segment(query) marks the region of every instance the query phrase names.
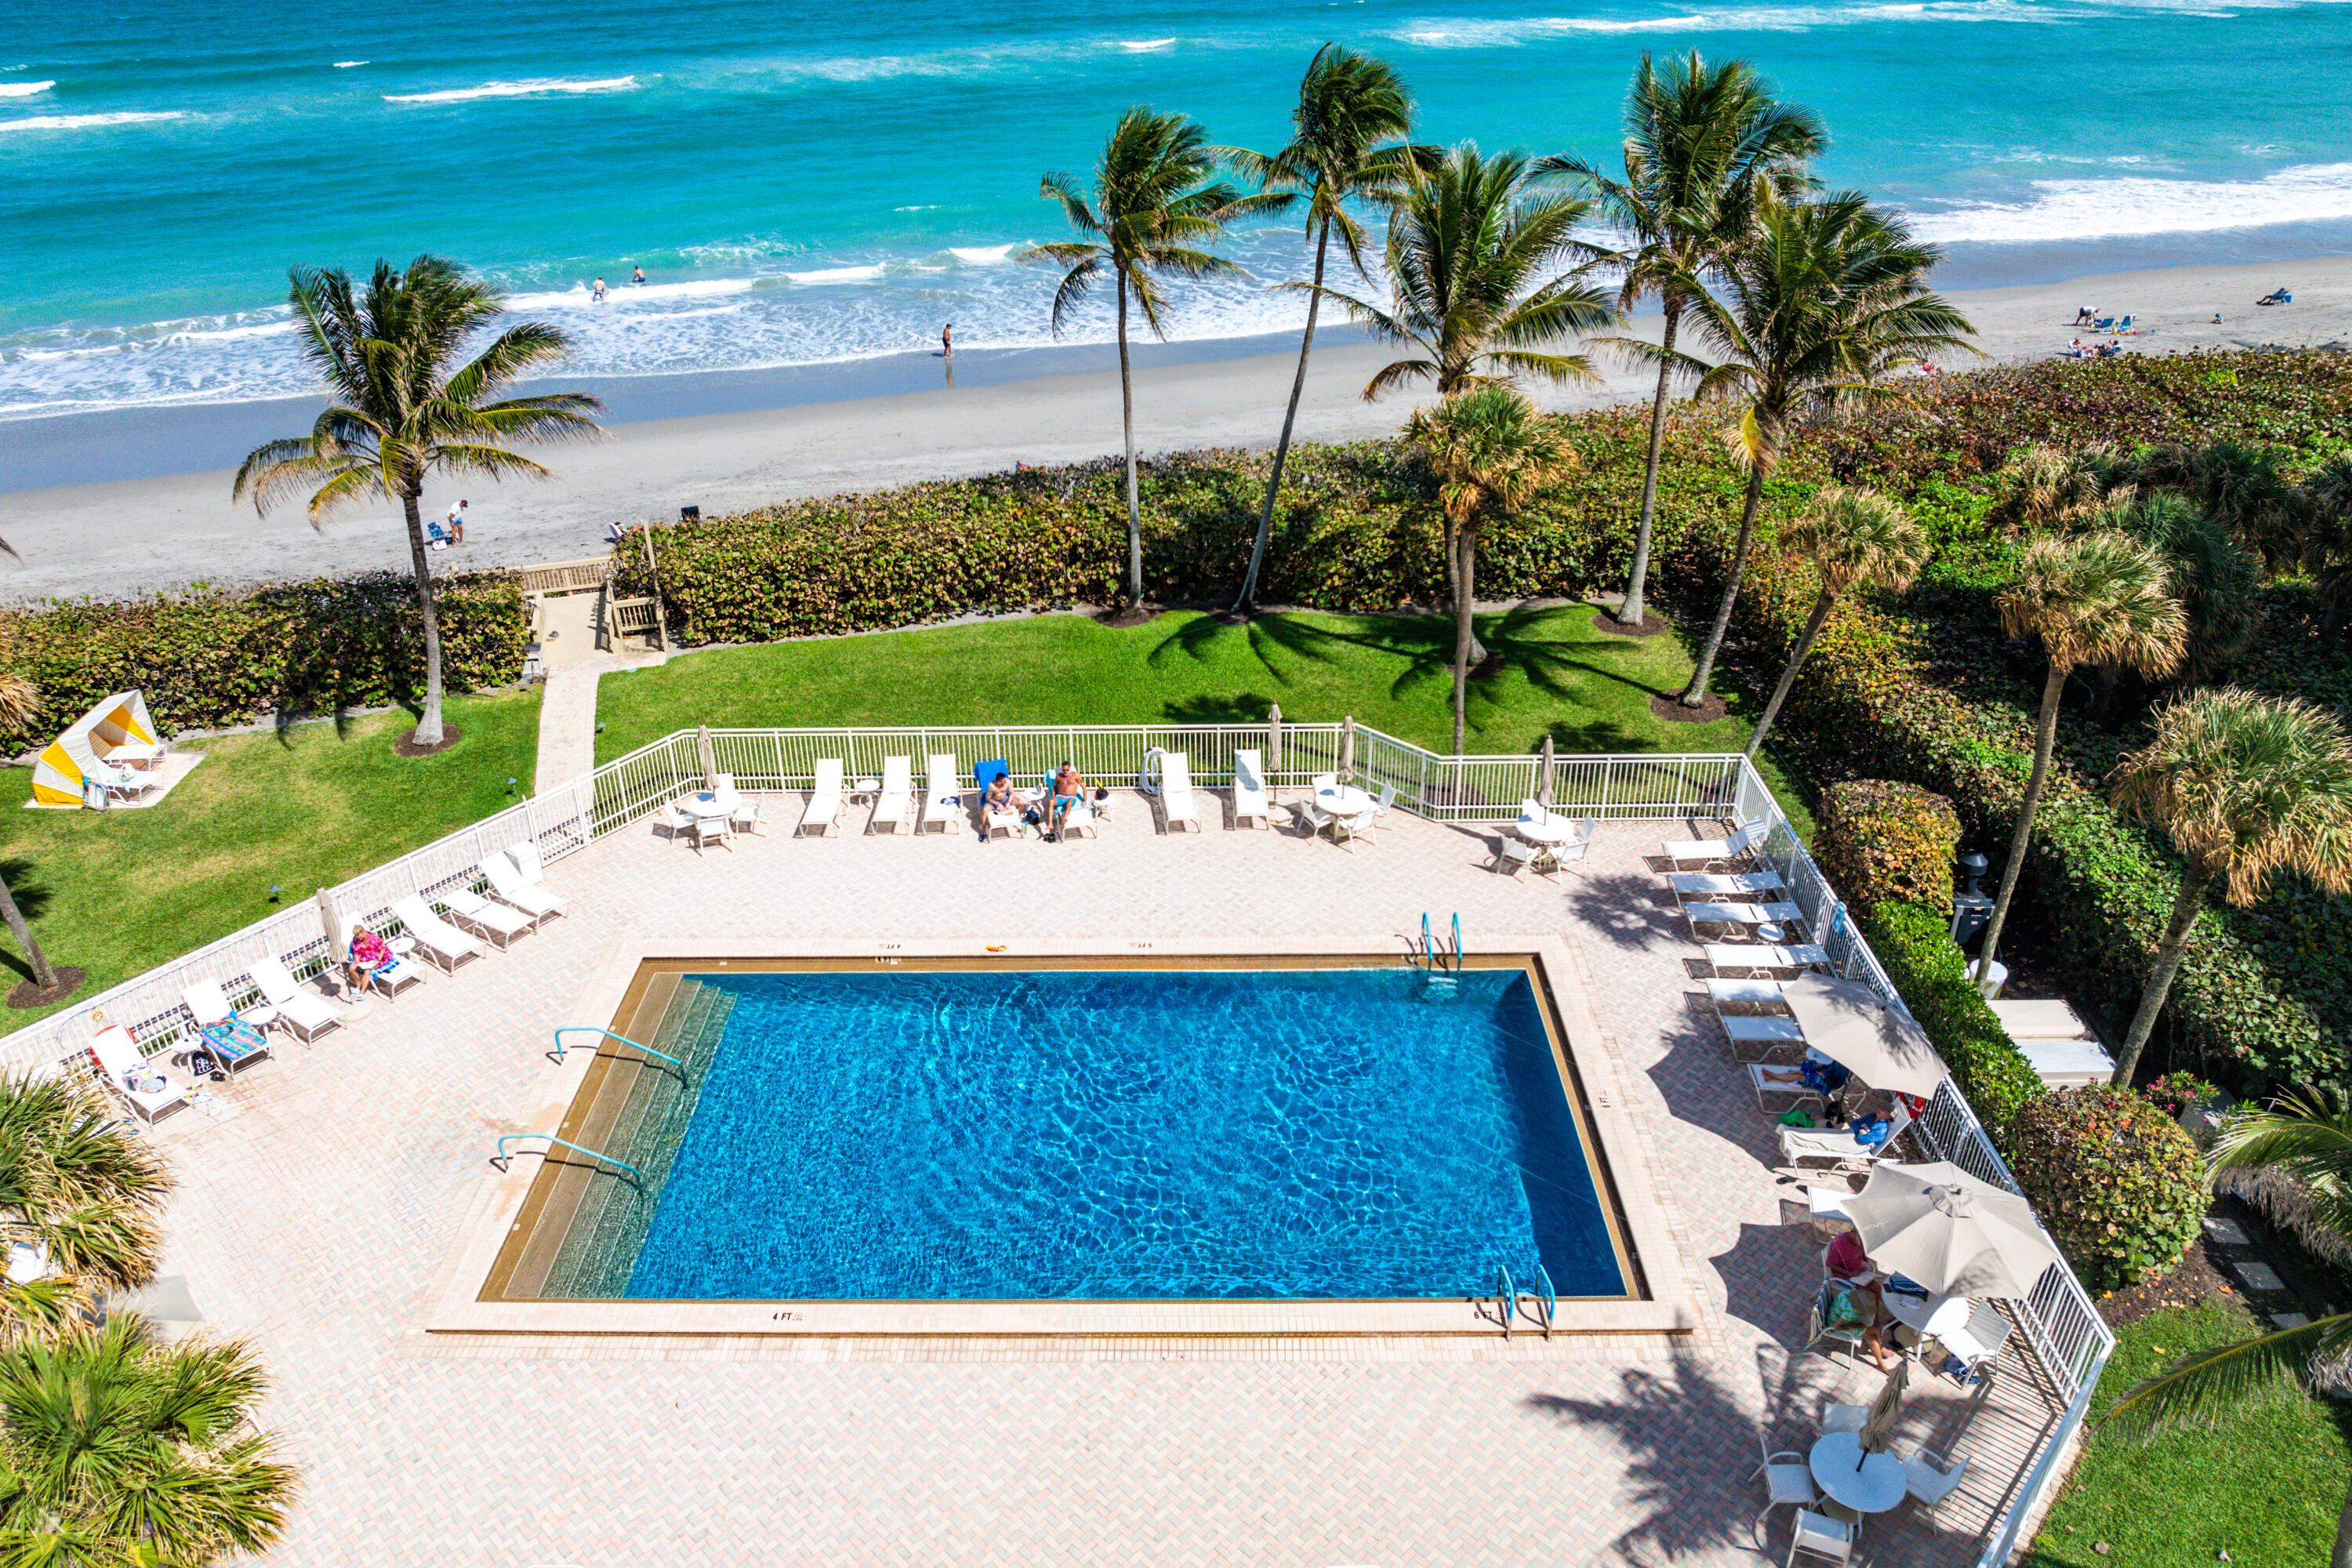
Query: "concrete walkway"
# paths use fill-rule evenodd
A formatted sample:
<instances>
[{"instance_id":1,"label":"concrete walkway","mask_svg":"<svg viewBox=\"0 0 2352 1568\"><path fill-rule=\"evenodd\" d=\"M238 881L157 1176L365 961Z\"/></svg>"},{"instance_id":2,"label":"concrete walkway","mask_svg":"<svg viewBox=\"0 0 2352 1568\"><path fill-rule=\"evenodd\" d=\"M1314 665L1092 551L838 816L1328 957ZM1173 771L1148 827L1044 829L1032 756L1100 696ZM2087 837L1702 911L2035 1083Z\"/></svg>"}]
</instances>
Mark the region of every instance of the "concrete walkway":
<instances>
[{"instance_id":1,"label":"concrete walkway","mask_svg":"<svg viewBox=\"0 0 2352 1568\"><path fill-rule=\"evenodd\" d=\"M667 652L599 656L551 665L543 685L534 792L541 794L594 771L597 681L603 673L658 666L668 661Z\"/></svg>"}]
</instances>

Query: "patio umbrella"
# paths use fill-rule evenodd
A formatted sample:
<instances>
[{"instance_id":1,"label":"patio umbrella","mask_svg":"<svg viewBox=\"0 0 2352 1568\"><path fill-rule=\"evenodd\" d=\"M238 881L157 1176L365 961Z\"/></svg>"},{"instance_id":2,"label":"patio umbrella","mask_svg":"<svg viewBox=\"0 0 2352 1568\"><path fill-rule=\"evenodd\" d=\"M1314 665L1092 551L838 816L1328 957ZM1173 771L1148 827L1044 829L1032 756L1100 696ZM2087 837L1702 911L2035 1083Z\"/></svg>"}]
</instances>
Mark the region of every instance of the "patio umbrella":
<instances>
[{"instance_id":1,"label":"patio umbrella","mask_svg":"<svg viewBox=\"0 0 2352 1568\"><path fill-rule=\"evenodd\" d=\"M1883 1270L1904 1275L1937 1295L1975 1298L2023 1299L2058 1256L2025 1199L1978 1178L1948 1162L1912 1164L1883 1163L1874 1167L1864 1190L1843 1203L1874 1263Z\"/></svg>"},{"instance_id":2,"label":"patio umbrella","mask_svg":"<svg viewBox=\"0 0 2352 1568\"><path fill-rule=\"evenodd\" d=\"M331 965L341 961L347 946L342 918L331 890L321 885L316 889L315 900L320 913L323 932L327 944Z\"/></svg>"},{"instance_id":3,"label":"patio umbrella","mask_svg":"<svg viewBox=\"0 0 2352 1568\"><path fill-rule=\"evenodd\" d=\"M1268 739L1265 759L1266 782L1269 802L1273 799L1276 780L1282 767L1282 715L1278 703L1270 704L1267 722Z\"/></svg>"},{"instance_id":4,"label":"patio umbrella","mask_svg":"<svg viewBox=\"0 0 2352 1568\"><path fill-rule=\"evenodd\" d=\"M1355 743L1355 727L1351 715L1346 715L1343 720L1338 771L1338 777L1341 784L1352 783Z\"/></svg>"},{"instance_id":5,"label":"patio umbrella","mask_svg":"<svg viewBox=\"0 0 2352 1568\"><path fill-rule=\"evenodd\" d=\"M1551 808L1555 769L1555 752L1552 738L1547 732L1542 743L1537 786L1537 802L1548 814Z\"/></svg>"},{"instance_id":6,"label":"patio umbrella","mask_svg":"<svg viewBox=\"0 0 2352 1568\"><path fill-rule=\"evenodd\" d=\"M1898 1358L1877 1397L1874 1400L1860 1433L1856 1470L1861 1469L1865 1456L1885 1451L1890 1443L1894 1429L1899 1418L1902 1402L1907 1384L1909 1360L1907 1356Z\"/></svg>"},{"instance_id":7,"label":"patio umbrella","mask_svg":"<svg viewBox=\"0 0 2352 1568\"><path fill-rule=\"evenodd\" d=\"M706 722L698 726L698 744L706 789L714 791L718 788L717 773L712 737Z\"/></svg>"},{"instance_id":8,"label":"patio umbrella","mask_svg":"<svg viewBox=\"0 0 2352 1568\"><path fill-rule=\"evenodd\" d=\"M1865 985L1810 973L1781 987L1808 1046L1834 1059L1873 1089L1931 1097L1948 1073L1922 1028L1912 1018L1885 1005Z\"/></svg>"}]
</instances>

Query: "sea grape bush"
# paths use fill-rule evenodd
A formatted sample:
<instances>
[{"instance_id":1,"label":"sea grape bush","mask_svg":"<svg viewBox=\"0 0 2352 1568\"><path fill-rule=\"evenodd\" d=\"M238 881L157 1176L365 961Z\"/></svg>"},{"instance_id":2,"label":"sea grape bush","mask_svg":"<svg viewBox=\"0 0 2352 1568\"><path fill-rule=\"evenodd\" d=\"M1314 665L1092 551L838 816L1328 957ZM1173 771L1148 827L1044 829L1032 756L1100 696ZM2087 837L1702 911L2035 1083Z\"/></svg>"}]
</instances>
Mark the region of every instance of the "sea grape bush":
<instances>
[{"instance_id":1,"label":"sea grape bush","mask_svg":"<svg viewBox=\"0 0 2352 1568\"><path fill-rule=\"evenodd\" d=\"M1843 897L1860 905L1895 899L1923 905L1948 918L1954 904L1953 868L1960 829L1951 801L1916 785L1885 780L1854 780L1832 785L1822 793L1818 811L1819 840L1814 849L1819 863Z\"/></svg>"},{"instance_id":2,"label":"sea grape bush","mask_svg":"<svg viewBox=\"0 0 2352 1568\"><path fill-rule=\"evenodd\" d=\"M2131 1089L2105 1085L2047 1093L2027 1100L2009 1124L2010 1162L2020 1184L2085 1285L2097 1291L2134 1285L2173 1268L2199 1231L2210 1201L2202 1158L2189 1136L2158 1107Z\"/></svg>"}]
</instances>

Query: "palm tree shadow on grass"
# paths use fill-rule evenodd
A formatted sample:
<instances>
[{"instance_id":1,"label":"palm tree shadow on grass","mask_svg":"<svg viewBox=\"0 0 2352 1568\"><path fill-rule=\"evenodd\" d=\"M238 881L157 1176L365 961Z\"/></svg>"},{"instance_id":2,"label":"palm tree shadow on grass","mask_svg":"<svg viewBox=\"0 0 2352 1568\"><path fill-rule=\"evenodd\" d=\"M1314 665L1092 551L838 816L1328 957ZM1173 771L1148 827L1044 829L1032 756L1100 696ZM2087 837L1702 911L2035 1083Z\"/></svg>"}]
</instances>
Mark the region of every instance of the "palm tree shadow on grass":
<instances>
[{"instance_id":1,"label":"palm tree shadow on grass","mask_svg":"<svg viewBox=\"0 0 2352 1568\"><path fill-rule=\"evenodd\" d=\"M1727 1550L1750 1551L1758 1493L1748 1476L1752 1462L1722 1467L1696 1460L1726 1452L1725 1434L1752 1429L1753 1418L1696 1356L1676 1356L1668 1373L1640 1367L1622 1371L1622 1395L1612 1400L1581 1399L1547 1394L1530 1394L1527 1405L1580 1436L1596 1428L1612 1435L1628 1457L1615 1494L1619 1509L1640 1516L1613 1540L1613 1560L1647 1564L1714 1557Z\"/></svg>"}]
</instances>

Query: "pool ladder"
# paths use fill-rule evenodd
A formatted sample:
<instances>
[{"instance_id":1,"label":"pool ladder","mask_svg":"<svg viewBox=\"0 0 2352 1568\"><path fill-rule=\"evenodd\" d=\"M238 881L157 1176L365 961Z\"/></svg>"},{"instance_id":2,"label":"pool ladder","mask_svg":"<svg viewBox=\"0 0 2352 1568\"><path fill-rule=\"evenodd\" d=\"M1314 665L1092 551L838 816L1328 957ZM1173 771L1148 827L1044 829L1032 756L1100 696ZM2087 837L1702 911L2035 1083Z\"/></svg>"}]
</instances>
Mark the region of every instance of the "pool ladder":
<instances>
[{"instance_id":1,"label":"pool ladder","mask_svg":"<svg viewBox=\"0 0 2352 1568\"><path fill-rule=\"evenodd\" d=\"M524 1139L545 1139L549 1143L570 1149L596 1160L626 1170L642 1184L643 1173L639 1167L630 1163L551 1134L524 1132L502 1135L497 1142L497 1151L492 1157L493 1163L509 1159L508 1144Z\"/></svg>"},{"instance_id":2,"label":"pool ladder","mask_svg":"<svg viewBox=\"0 0 2352 1568\"><path fill-rule=\"evenodd\" d=\"M1451 989L1455 984L1462 966L1462 937L1458 911L1452 916L1450 950L1441 945L1433 932L1429 914L1423 914L1419 963L1433 988Z\"/></svg>"},{"instance_id":3,"label":"pool ladder","mask_svg":"<svg viewBox=\"0 0 2352 1568\"><path fill-rule=\"evenodd\" d=\"M1529 1314L1538 1324L1546 1340L1551 1339L1557 1308L1556 1293L1544 1266L1538 1260L1535 1265L1537 1289L1523 1293L1533 1308ZM1507 1341L1511 1337L1515 1321L1520 1312L1523 1294L1517 1287L1507 1266L1498 1263L1496 1272L1496 1316Z\"/></svg>"}]
</instances>

